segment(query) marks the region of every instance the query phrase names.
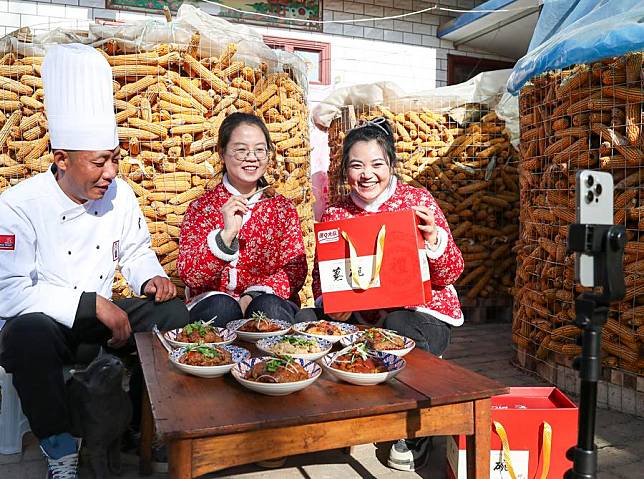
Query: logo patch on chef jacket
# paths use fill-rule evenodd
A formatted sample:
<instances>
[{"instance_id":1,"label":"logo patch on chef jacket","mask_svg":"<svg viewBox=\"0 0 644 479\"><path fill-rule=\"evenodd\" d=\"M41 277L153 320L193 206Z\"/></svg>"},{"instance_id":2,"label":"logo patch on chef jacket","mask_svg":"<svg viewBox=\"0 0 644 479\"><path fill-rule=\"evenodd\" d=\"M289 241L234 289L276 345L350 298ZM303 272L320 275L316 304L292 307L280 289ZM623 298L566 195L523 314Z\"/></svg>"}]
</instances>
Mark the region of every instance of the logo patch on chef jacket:
<instances>
[{"instance_id":1,"label":"logo patch on chef jacket","mask_svg":"<svg viewBox=\"0 0 644 479\"><path fill-rule=\"evenodd\" d=\"M15 235L0 235L0 250L12 251L15 250Z\"/></svg>"},{"instance_id":2,"label":"logo patch on chef jacket","mask_svg":"<svg viewBox=\"0 0 644 479\"><path fill-rule=\"evenodd\" d=\"M119 242L118 240L114 242L113 241L112 250L113 261L117 261L119 257Z\"/></svg>"}]
</instances>

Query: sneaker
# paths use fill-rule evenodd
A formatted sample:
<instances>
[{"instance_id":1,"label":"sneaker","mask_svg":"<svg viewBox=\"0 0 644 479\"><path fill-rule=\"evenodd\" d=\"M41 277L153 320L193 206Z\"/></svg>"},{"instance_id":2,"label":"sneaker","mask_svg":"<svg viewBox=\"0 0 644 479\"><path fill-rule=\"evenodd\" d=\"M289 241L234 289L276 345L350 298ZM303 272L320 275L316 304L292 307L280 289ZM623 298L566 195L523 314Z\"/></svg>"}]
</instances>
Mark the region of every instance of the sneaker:
<instances>
[{"instance_id":1,"label":"sneaker","mask_svg":"<svg viewBox=\"0 0 644 479\"><path fill-rule=\"evenodd\" d=\"M393 444L391 448L388 460L388 466L393 469L412 472L425 466L428 462L431 451L431 438L426 437L417 439L402 439Z\"/></svg>"},{"instance_id":2,"label":"sneaker","mask_svg":"<svg viewBox=\"0 0 644 479\"><path fill-rule=\"evenodd\" d=\"M76 452L65 455L57 459L52 458L45 450L45 448L41 445L40 447L42 452L46 459L48 469L46 479L79 479L78 470L79 453L81 442L81 438L73 438L76 442Z\"/></svg>"}]
</instances>

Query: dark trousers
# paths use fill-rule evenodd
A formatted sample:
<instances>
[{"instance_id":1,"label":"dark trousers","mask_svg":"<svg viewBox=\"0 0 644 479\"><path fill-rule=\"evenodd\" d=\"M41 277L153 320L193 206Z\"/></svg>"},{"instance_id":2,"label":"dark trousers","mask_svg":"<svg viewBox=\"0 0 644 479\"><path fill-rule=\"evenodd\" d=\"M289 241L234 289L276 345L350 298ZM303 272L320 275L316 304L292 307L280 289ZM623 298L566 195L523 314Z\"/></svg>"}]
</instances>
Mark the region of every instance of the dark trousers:
<instances>
[{"instance_id":1,"label":"dark trousers","mask_svg":"<svg viewBox=\"0 0 644 479\"><path fill-rule=\"evenodd\" d=\"M42 439L57 434L71 431L63 372L63 366L76 363L76 355L81 345L98 344L105 346L111 335L110 330L95 318L76 323L70 329L42 313L29 313L9 319L0 332L0 363L6 371L13 374L13 384L17 391L24 412L36 437ZM131 298L114 302L128 314L133 332L150 331L155 324L162 330L174 329L188 324L188 313L183 303L177 299L163 303L156 303L150 299ZM130 393L133 400L135 421L140 419L142 376L138 365L133 369L130 385ZM134 339L131 335L126 347L109 352L119 355L126 355L135 351Z\"/></svg>"},{"instance_id":2,"label":"dark trousers","mask_svg":"<svg viewBox=\"0 0 644 479\"><path fill-rule=\"evenodd\" d=\"M225 327L228 322L244 318L245 317L250 318L255 312L261 312L271 319L276 319L294 323L298 308L295 304L276 295L267 293L260 293L252 299L246 310L246 314L244 316L237 300L226 294L217 294L206 298L198 302L190 311L190 322L207 321L215 318L212 323L215 327Z\"/></svg>"},{"instance_id":3,"label":"dark trousers","mask_svg":"<svg viewBox=\"0 0 644 479\"><path fill-rule=\"evenodd\" d=\"M451 336L451 326L427 313L411 310L401 309L388 312L384 322L384 327L414 340L419 348L430 352L435 355L441 356L449 344ZM333 320L325 314L321 308L306 308L297 313L295 322L303 322L321 320ZM353 314L347 322L356 323Z\"/></svg>"}]
</instances>

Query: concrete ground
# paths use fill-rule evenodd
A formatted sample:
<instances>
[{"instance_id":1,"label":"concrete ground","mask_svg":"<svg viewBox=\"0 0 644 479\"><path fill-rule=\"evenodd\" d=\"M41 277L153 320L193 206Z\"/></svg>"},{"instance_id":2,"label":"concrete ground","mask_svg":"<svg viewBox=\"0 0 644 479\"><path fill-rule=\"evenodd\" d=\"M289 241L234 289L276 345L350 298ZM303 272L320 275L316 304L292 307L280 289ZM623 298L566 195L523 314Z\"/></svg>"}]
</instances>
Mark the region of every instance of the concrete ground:
<instances>
[{"instance_id":1,"label":"concrete ground","mask_svg":"<svg viewBox=\"0 0 644 479\"><path fill-rule=\"evenodd\" d=\"M244 466L208 475L203 478L266 479L388 479L405 478L444 479L446 466L444 438L435 438L433 452L428 466L414 473L396 472L385 466L390 444L364 445L355 447L350 455L335 450L290 457L283 468L271 470L261 469L255 466ZM546 385L540 378L521 372L509 364L512 356L510 323L495 324L474 324L454 329L454 337L445 357L463 366L500 381L510 386L529 386ZM599 450L599 478L604 479L631 479L644 478L644 420L628 415L604 409L598 409L596 443ZM42 479L47 472L34 437L26 435L23 454L0 456L0 479ZM136 464L126 464L123 479L139 478ZM92 477L84 464L81 470L81 478ZM150 479L164 479L168 474L156 473Z\"/></svg>"}]
</instances>

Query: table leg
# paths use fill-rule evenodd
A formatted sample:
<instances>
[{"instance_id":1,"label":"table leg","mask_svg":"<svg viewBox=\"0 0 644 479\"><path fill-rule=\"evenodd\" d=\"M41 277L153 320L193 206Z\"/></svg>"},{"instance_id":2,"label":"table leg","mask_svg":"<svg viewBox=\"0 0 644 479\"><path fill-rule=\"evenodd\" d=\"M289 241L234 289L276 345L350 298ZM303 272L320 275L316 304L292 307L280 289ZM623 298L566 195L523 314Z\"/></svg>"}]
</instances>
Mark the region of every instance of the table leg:
<instances>
[{"instance_id":1,"label":"table leg","mask_svg":"<svg viewBox=\"0 0 644 479\"><path fill-rule=\"evenodd\" d=\"M168 455L169 479L192 479L192 439L186 439L184 440L175 440L170 442L168 446Z\"/></svg>"},{"instance_id":2,"label":"table leg","mask_svg":"<svg viewBox=\"0 0 644 479\"><path fill-rule=\"evenodd\" d=\"M152 454L152 442L154 431L153 418L149 399L147 389L144 384L143 388L142 403L142 413L140 429L141 435L139 450L139 471L141 475L150 475L153 473L151 464Z\"/></svg>"},{"instance_id":3,"label":"table leg","mask_svg":"<svg viewBox=\"0 0 644 479\"><path fill-rule=\"evenodd\" d=\"M467 477L470 479L489 479L490 465L491 415L491 399L486 399L476 400L473 405L474 411L474 434L466 436L467 456Z\"/></svg>"}]
</instances>

